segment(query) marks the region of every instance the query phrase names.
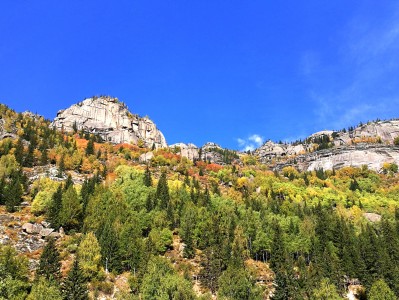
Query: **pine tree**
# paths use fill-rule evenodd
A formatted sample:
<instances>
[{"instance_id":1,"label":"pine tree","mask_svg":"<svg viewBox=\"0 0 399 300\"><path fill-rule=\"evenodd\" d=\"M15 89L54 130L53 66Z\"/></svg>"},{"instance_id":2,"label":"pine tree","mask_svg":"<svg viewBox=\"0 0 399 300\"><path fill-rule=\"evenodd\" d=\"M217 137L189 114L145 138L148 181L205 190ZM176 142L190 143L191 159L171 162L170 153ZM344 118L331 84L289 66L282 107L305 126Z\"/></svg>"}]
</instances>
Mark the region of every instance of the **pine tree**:
<instances>
[{"instance_id":1,"label":"pine tree","mask_svg":"<svg viewBox=\"0 0 399 300\"><path fill-rule=\"evenodd\" d=\"M88 293L87 284L83 274L80 268L78 263L78 259L76 258L73 265L72 269L69 271L68 275L63 284L63 288L62 288L64 300L88 300Z\"/></svg>"},{"instance_id":2,"label":"pine tree","mask_svg":"<svg viewBox=\"0 0 399 300\"><path fill-rule=\"evenodd\" d=\"M94 155L94 143L93 138L90 138L87 145L86 150L86 154L87 156L91 155Z\"/></svg>"},{"instance_id":3,"label":"pine tree","mask_svg":"<svg viewBox=\"0 0 399 300\"><path fill-rule=\"evenodd\" d=\"M66 181L64 185L64 191L69 190L67 189L71 186L73 186L73 182L71 174L70 175L69 173Z\"/></svg>"},{"instance_id":4,"label":"pine tree","mask_svg":"<svg viewBox=\"0 0 399 300\"><path fill-rule=\"evenodd\" d=\"M156 197L159 202L160 208L163 209L167 209L167 208L169 205L170 198L169 194L169 190L166 176L166 172L162 172L161 176L158 182L156 193Z\"/></svg>"},{"instance_id":5,"label":"pine tree","mask_svg":"<svg viewBox=\"0 0 399 300\"><path fill-rule=\"evenodd\" d=\"M40 258L39 265L36 275L39 276L44 276L48 280L54 280L58 281L61 276L60 271L61 265L60 260L59 253L55 245L55 241L52 237L46 245L44 249Z\"/></svg>"},{"instance_id":6,"label":"pine tree","mask_svg":"<svg viewBox=\"0 0 399 300\"><path fill-rule=\"evenodd\" d=\"M19 138L15 147L15 150L14 155L17 162L21 165L23 164L24 152L24 148L23 143L21 138Z\"/></svg>"},{"instance_id":7,"label":"pine tree","mask_svg":"<svg viewBox=\"0 0 399 300\"><path fill-rule=\"evenodd\" d=\"M5 203L5 192L6 182L4 177L1 177L0 182L0 205L4 205Z\"/></svg>"},{"instance_id":8,"label":"pine tree","mask_svg":"<svg viewBox=\"0 0 399 300\"><path fill-rule=\"evenodd\" d=\"M63 177L64 169L65 171L64 155L62 155L59 162L58 168L58 172L57 177L61 178Z\"/></svg>"},{"instance_id":9,"label":"pine tree","mask_svg":"<svg viewBox=\"0 0 399 300\"><path fill-rule=\"evenodd\" d=\"M148 165L147 164L144 176L144 185L148 187L151 187L152 185L152 181L151 172Z\"/></svg>"},{"instance_id":10,"label":"pine tree","mask_svg":"<svg viewBox=\"0 0 399 300\"><path fill-rule=\"evenodd\" d=\"M59 228L61 224L60 215L62 208L62 196L63 192L62 187L63 186L59 185L56 192L54 193L52 197L52 201L50 207L48 211L48 215L47 219L50 223L52 227L52 228L57 229Z\"/></svg>"},{"instance_id":11,"label":"pine tree","mask_svg":"<svg viewBox=\"0 0 399 300\"><path fill-rule=\"evenodd\" d=\"M118 235L115 229L111 223L108 220L102 227L99 232L98 237L98 241L100 245L101 249L101 254L103 262L103 265L107 267L111 271L120 269L120 260L119 253L120 255L119 246L119 242Z\"/></svg>"},{"instance_id":12,"label":"pine tree","mask_svg":"<svg viewBox=\"0 0 399 300\"><path fill-rule=\"evenodd\" d=\"M10 182L7 186L6 184L4 199L5 197L5 202L6 208L8 212L15 212L16 210L16 206L18 206L22 201L21 197L22 197L23 192L20 175L18 172L13 172L15 173L11 175Z\"/></svg>"},{"instance_id":13,"label":"pine tree","mask_svg":"<svg viewBox=\"0 0 399 300\"><path fill-rule=\"evenodd\" d=\"M276 270L284 266L285 260L285 249L283 241L283 233L281 228L279 224L277 222L274 226L274 234L272 242L271 253L271 262L270 264L273 270Z\"/></svg>"}]
</instances>

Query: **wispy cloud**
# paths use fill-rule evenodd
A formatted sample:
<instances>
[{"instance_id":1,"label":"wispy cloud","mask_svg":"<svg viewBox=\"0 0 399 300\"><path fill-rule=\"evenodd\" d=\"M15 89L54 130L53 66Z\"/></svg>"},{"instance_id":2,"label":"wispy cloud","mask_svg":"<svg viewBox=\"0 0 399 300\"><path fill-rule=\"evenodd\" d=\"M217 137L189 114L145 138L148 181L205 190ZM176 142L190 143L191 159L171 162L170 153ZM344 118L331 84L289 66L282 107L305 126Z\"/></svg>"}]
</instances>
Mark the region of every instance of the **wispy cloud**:
<instances>
[{"instance_id":1,"label":"wispy cloud","mask_svg":"<svg viewBox=\"0 0 399 300\"><path fill-rule=\"evenodd\" d=\"M386 116L392 117L399 114L399 110L397 106L399 99L399 55L399 6L396 6L385 19L384 22L367 21L367 18L356 16L344 29L345 34L339 37L339 46L335 50L336 58L315 59L319 56L311 50L307 53L303 53L300 62L301 72L309 84L308 95L315 105L313 113L315 120L320 126L327 127L334 126L330 129L339 129L359 122Z\"/></svg>"},{"instance_id":2,"label":"wispy cloud","mask_svg":"<svg viewBox=\"0 0 399 300\"><path fill-rule=\"evenodd\" d=\"M237 141L241 151L252 151L261 146L264 142L264 138L258 134L253 134L246 138L238 138Z\"/></svg>"}]
</instances>

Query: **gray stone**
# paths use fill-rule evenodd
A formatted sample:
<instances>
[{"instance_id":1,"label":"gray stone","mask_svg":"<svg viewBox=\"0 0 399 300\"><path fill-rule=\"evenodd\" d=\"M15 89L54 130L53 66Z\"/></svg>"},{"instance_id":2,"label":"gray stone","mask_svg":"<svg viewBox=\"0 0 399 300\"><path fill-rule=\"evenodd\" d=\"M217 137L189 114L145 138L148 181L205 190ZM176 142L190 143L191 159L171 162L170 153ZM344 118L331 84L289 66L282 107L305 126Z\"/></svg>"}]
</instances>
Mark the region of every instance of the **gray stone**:
<instances>
[{"instance_id":1,"label":"gray stone","mask_svg":"<svg viewBox=\"0 0 399 300\"><path fill-rule=\"evenodd\" d=\"M61 237L61 234L57 232L53 232L47 237L52 238L53 238L57 239Z\"/></svg>"},{"instance_id":2,"label":"gray stone","mask_svg":"<svg viewBox=\"0 0 399 300\"><path fill-rule=\"evenodd\" d=\"M132 143L137 144L141 139L147 147L167 147L166 141L161 131L159 131L154 123L147 117L140 117L129 112L127 106L116 98L106 97L97 97L89 98L64 110L59 111L51 126L54 126L59 129L63 128L67 131L72 131L75 123L79 131L82 129L87 132L98 134L106 141L118 144L121 143Z\"/></svg>"},{"instance_id":3,"label":"gray stone","mask_svg":"<svg viewBox=\"0 0 399 300\"><path fill-rule=\"evenodd\" d=\"M49 228L45 228L40 231L40 236L44 238L50 235L54 230L55 229Z\"/></svg>"},{"instance_id":4,"label":"gray stone","mask_svg":"<svg viewBox=\"0 0 399 300\"><path fill-rule=\"evenodd\" d=\"M30 234L38 234L43 230L43 226L40 224L36 224L26 223L22 225L22 229L26 232Z\"/></svg>"}]
</instances>

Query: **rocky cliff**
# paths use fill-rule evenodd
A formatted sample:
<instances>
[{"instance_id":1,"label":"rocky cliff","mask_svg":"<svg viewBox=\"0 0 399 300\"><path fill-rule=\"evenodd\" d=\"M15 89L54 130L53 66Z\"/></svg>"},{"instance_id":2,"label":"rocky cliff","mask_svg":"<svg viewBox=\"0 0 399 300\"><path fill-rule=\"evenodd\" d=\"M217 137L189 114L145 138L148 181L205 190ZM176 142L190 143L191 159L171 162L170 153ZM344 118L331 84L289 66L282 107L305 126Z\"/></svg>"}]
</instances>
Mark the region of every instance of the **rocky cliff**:
<instances>
[{"instance_id":1,"label":"rocky cliff","mask_svg":"<svg viewBox=\"0 0 399 300\"><path fill-rule=\"evenodd\" d=\"M384 163L395 163L399 165L399 147L388 145L358 144L351 146L342 146L334 148L317 151L303 155L299 155L284 162L277 163L276 168L281 169L285 166L290 165L294 166L301 171L312 171L318 169L331 170L349 166L356 167L361 167L365 164L368 168L378 172L381 171Z\"/></svg>"},{"instance_id":2,"label":"rocky cliff","mask_svg":"<svg viewBox=\"0 0 399 300\"><path fill-rule=\"evenodd\" d=\"M314 170L319 168L328 169L337 169L346 166L350 166L359 167L366 164L370 169L380 171L384 162L399 164L399 148L394 146L394 139L399 136L399 120L390 120L388 121L370 122L349 130L337 131L326 130L315 133L310 136L303 141L295 144L279 144L268 141L254 152L261 162L267 164L272 163L278 170L287 165L292 165L301 170Z\"/></svg>"},{"instance_id":3,"label":"rocky cliff","mask_svg":"<svg viewBox=\"0 0 399 300\"><path fill-rule=\"evenodd\" d=\"M116 98L106 97L97 97L89 98L66 109L59 111L52 125L58 129L62 128L67 131L72 131L75 125L78 130L97 134L101 136L103 140L118 144L121 143L132 143L137 144L141 141L148 147L167 147L166 141L162 133L150 119L146 117L140 117L129 112L127 106Z\"/></svg>"}]
</instances>

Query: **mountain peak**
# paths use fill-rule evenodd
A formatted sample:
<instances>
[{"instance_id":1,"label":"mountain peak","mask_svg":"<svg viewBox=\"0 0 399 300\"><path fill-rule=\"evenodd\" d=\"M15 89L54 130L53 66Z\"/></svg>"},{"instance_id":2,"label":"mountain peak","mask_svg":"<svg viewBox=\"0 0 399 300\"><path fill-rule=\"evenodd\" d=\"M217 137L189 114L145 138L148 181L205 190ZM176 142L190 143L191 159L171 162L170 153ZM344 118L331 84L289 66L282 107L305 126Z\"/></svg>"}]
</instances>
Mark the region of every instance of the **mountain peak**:
<instances>
[{"instance_id":1,"label":"mountain peak","mask_svg":"<svg viewBox=\"0 0 399 300\"><path fill-rule=\"evenodd\" d=\"M117 144L122 143L129 143L138 144L143 143L148 147L166 147L167 143L162 133L150 119L146 117L141 117L136 114L131 113L125 103L121 102L118 98L107 96L95 96L86 99L66 109L59 111L52 125L59 129L63 128L65 131L82 130L88 133L98 134L103 140Z\"/></svg>"}]
</instances>

